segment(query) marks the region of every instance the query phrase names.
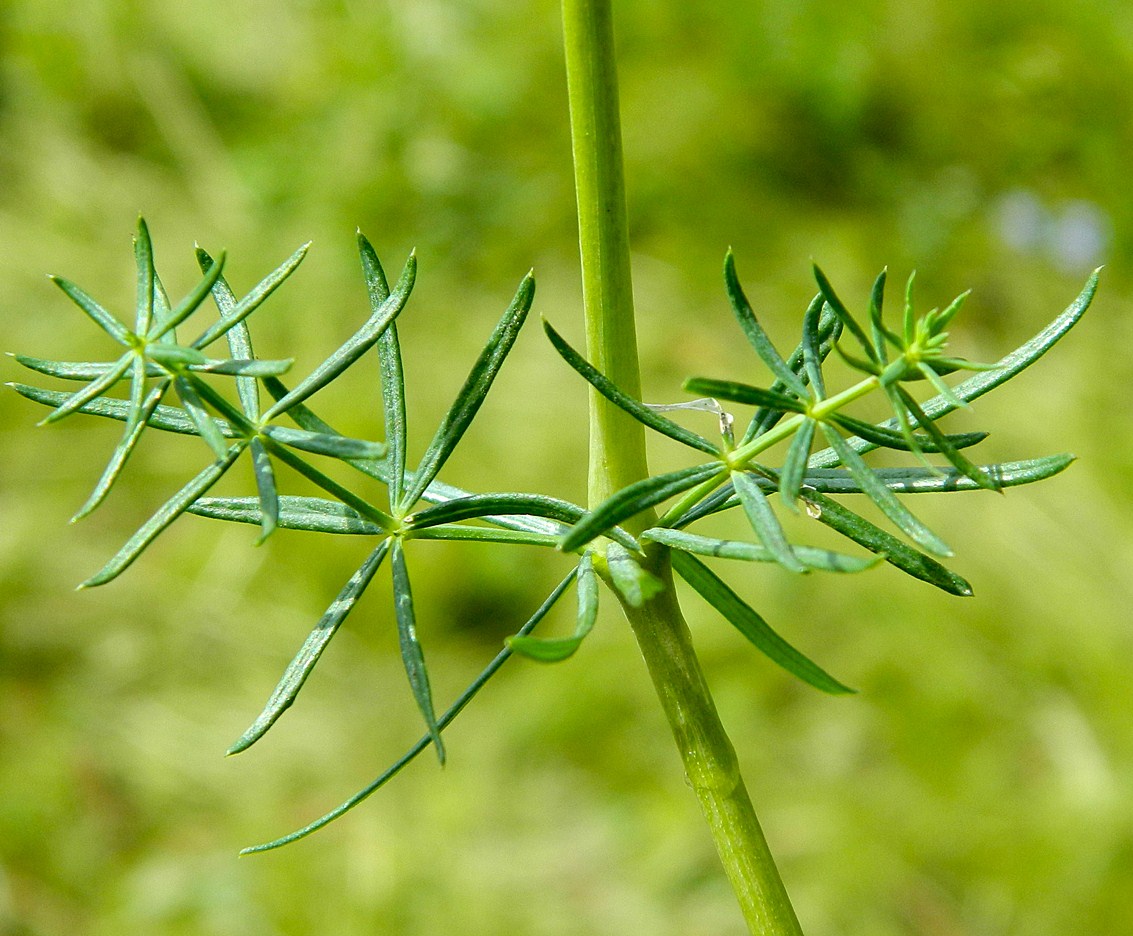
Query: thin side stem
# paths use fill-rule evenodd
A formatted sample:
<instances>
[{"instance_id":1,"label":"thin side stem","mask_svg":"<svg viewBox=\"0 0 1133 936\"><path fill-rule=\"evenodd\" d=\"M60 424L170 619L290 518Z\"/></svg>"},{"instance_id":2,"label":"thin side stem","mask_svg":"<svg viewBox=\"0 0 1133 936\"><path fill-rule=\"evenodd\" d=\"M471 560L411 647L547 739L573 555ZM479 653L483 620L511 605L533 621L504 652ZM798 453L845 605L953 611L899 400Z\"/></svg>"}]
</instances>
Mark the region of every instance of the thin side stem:
<instances>
[{"instance_id":1,"label":"thin side stem","mask_svg":"<svg viewBox=\"0 0 1133 936\"><path fill-rule=\"evenodd\" d=\"M640 399L640 382L631 281L616 70L610 0L563 0L563 20L579 223L588 357L594 365L623 390ZM751 933L757 936L801 936L801 932L740 775L735 752L720 721L676 598L665 550L659 547L649 561L667 588L638 609L623 603L672 731L688 777L704 813ZM620 489L648 476L643 427L591 388L589 503L593 508ZM654 519L650 510L626 523L633 534L645 529Z\"/></svg>"}]
</instances>

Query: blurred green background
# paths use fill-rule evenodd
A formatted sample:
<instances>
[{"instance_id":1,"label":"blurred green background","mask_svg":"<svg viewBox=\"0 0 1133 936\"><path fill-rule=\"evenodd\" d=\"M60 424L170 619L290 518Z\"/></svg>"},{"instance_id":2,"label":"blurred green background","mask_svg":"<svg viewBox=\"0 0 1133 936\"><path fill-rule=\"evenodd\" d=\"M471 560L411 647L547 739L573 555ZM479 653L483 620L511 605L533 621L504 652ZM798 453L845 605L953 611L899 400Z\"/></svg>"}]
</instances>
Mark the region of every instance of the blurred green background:
<instances>
[{"instance_id":1,"label":"blurred green background","mask_svg":"<svg viewBox=\"0 0 1133 936\"><path fill-rule=\"evenodd\" d=\"M689 620L806 932L819 936L1117 933L1133 932L1133 780L1129 360L1133 200L1127 195L1133 138L1133 7L1123 2L1002 4L954 0L691 4L626 0L617 4L630 207L646 399L677 400L684 375L759 376L723 301L719 262L731 244L750 295L780 343L793 346L814 257L857 307L883 264L900 283L915 263L925 307L974 287L954 347L974 359L994 359L1035 332L1074 298L1092 267L1108 263L1096 306L1048 360L949 425L993 429L986 460L1074 450L1081 460L1067 474L1034 488L916 503L953 547L977 597L955 600L886 567L849 581L730 568L735 588L860 695L830 700L789 679L691 600ZM367 548L284 533L255 550L252 531L186 517L118 582L86 593L72 592L205 457L199 441L148 437L120 490L78 529L66 526L116 441L118 428L82 417L36 431L42 411L8 392L0 397L0 927L2 935L482 934L708 936L742 927L626 626L610 612L574 660L553 669L515 660L449 732L450 763L442 772L428 755L347 819L289 850L236 860L237 849L306 823L371 779L419 734L419 718L403 681L384 583L355 612L294 708L256 749L234 760L220 755L254 716L307 631ZM230 251L229 279L243 291L308 238L316 245L298 275L256 317L257 351L313 366L367 314L351 233L360 224L394 272L416 245L422 270L402 326L418 455L521 275L537 268L536 310L580 339L577 253L557 6L550 0L253 0L178 4L9 0L0 6L0 316L4 350L56 358L104 358L109 344L42 276L59 272L124 314L132 305L131 233L138 210L150 221L165 282L179 295L195 280L192 243ZM585 392L533 326L524 336L446 480L474 489L531 489L584 498ZM415 591L437 698L451 699L566 570L562 559L519 551L415 545ZM345 431L375 435L377 371L364 363L318 403ZM672 468L682 456L658 444L653 464ZM2 378L25 379L9 359Z\"/></svg>"}]
</instances>

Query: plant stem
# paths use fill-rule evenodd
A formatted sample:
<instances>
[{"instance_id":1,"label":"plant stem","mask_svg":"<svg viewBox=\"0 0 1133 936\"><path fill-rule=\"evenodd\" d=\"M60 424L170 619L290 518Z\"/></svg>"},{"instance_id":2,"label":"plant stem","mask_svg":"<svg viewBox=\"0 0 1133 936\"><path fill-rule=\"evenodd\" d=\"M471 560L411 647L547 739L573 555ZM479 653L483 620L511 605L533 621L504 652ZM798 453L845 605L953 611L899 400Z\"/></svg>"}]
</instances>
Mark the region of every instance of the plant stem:
<instances>
[{"instance_id":1,"label":"plant stem","mask_svg":"<svg viewBox=\"0 0 1133 936\"><path fill-rule=\"evenodd\" d=\"M629 255L616 68L610 0L563 0L563 20L579 222L587 345L590 362L627 393L641 398ZM638 609L623 603L677 744L687 776L701 806L751 933L760 936L801 936L800 929L740 775L736 755L720 721L675 595L666 551L660 547L648 560L652 571L665 581L667 588ZM589 503L592 508L621 488L648 476L643 426L590 389ZM635 534L649 525L653 514L647 511L625 525Z\"/></svg>"},{"instance_id":2,"label":"plant stem","mask_svg":"<svg viewBox=\"0 0 1133 936\"><path fill-rule=\"evenodd\" d=\"M625 392L640 398L640 378L637 351L629 251L616 66L610 0L563 0L564 35L580 238L587 351L590 362ZM589 393L590 437L589 503L592 508L626 485L648 476L643 426L592 388ZM643 516L627 526L633 534L647 527L648 517Z\"/></svg>"}]
</instances>

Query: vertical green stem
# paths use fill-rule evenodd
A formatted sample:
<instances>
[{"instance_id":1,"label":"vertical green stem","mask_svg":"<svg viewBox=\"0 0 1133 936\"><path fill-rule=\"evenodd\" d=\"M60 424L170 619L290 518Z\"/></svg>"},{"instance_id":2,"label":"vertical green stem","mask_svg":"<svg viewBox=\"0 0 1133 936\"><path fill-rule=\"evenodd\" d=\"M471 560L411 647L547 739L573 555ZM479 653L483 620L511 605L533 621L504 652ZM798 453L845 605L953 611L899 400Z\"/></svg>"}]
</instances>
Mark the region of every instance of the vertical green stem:
<instances>
[{"instance_id":1,"label":"vertical green stem","mask_svg":"<svg viewBox=\"0 0 1133 936\"><path fill-rule=\"evenodd\" d=\"M564 33L581 251L587 350L590 361L617 385L633 396L641 396L630 264L617 79L610 0L563 0ZM594 507L619 489L648 475L643 426L590 388L590 446L589 503Z\"/></svg>"},{"instance_id":2,"label":"vertical green stem","mask_svg":"<svg viewBox=\"0 0 1133 936\"><path fill-rule=\"evenodd\" d=\"M563 0L563 18L582 262L587 348L591 362L628 393L641 397L629 255L617 81L610 0ZM650 557L652 569L669 587L640 608L624 606L678 747L688 779L698 799L751 933L761 936L801 936L800 929L739 772L736 755L720 721L676 598L665 551ZM592 506L648 474L643 426L591 389L589 502ZM643 515L627 526L635 533L650 521Z\"/></svg>"}]
</instances>

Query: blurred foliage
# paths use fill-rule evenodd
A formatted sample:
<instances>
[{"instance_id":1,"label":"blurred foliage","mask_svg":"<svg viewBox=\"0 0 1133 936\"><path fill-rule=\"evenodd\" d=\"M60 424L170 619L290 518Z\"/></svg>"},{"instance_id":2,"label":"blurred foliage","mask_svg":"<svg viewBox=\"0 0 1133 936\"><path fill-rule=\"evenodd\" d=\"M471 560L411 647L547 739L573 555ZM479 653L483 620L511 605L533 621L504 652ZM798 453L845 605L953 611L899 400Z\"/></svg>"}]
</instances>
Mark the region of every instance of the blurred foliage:
<instances>
[{"instance_id":1,"label":"blurred foliage","mask_svg":"<svg viewBox=\"0 0 1133 936\"><path fill-rule=\"evenodd\" d=\"M982 424L1004 427L984 444L989 460L1072 449L1082 458L1064 477L1002 498L983 492L921 509L955 548L978 597L956 600L882 569L848 581L737 569L734 584L791 638L862 690L836 701L795 684L716 622L691 623L806 931L817 936L1115 933L1133 930L1133 731L1130 727L1131 435L1121 402L1133 376L1129 357L1133 200L1125 195L1133 131L1133 7L1121 2L1002 4L938 0L684 4L621 0L617 14L646 397L669 401L688 373L744 373L718 270L730 243L752 299L783 344L794 341L816 257L847 296L861 296L884 263L901 279L915 262L924 303L975 287L955 348L973 359L992 359L1038 329L1074 297L1092 266L1108 262L1099 299L1080 329L1001 398L978 403ZM79 530L66 528L118 432L89 420L33 431L41 412L5 393L0 413L0 934L179 934L728 934L741 926L626 627L610 614L575 660L556 668L515 660L450 732L448 768L423 760L341 824L281 853L235 861L236 849L307 821L377 774L418 732L383 595L369 596L268 744L234 761L219 756L256 713L285 663L364 548L282 533L257 551L253 533L186 518L119 583L77 596L70 589L110 555L152 507L200 467L194 440L147 440L122 490ZM5 350L80 358L97 338L41 274L61 272L119 310L132 302L128 236L144 209L175 294L195 279L191 244L230 249L233 286L246 289L308 237L317 242L302 271L259 316L257 348L263 356L297 355L300 373L350 333L367 308L350 236L359 224L393 266L416 244L422 273L401 328L409 372L463 373L522 273L537 267L536 308L575 341L582 327L557 6L549 0L201 2L10 0L0 8L0 300ZM585 391L533 328L524 336L447 480L476 490L510 486L583 497ZM438 699L451 698L562 575L552 558L422 544L437 560L414 580ZM320 404L347 431L364 433L377 424L376 367ZM411 417L428 426L453 398L458 380L411 385Z\"/></svg>"}]
</instances>

